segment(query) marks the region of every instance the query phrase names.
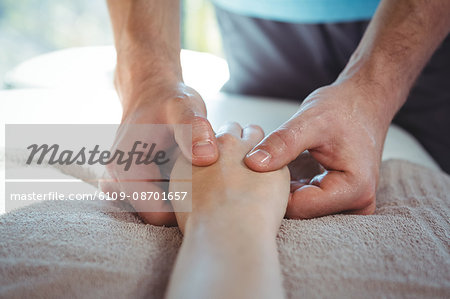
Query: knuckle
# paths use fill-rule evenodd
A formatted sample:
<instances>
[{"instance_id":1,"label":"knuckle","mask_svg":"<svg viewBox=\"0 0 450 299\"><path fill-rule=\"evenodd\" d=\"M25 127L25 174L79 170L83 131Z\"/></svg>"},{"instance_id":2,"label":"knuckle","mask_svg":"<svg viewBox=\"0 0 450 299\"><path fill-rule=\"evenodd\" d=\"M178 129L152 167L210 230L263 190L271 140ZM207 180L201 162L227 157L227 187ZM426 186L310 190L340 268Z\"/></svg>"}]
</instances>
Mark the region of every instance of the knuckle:
<instances>
[{"instance_id":1,"label":"knuckle","mask_svg":"<svg viewBox=\"0 0 450 299\"><path fill-rule=\"evenodd\" d=\"M340 132L338 133L334 133L330 135L326 135L329 137L332 136L335 138L336 134L341 134L340 129L340 124L338 123L338 119L335 115L335 114L328 112L330 111L321 112L317 112L316 110L316 115L314 115L313 119L314 119L312 124L317 132L324 134L331 131L336 132Z\"/></svg>"},{"instance_id":2,"label":"knuckle","mask_svg":"<svg viewBox=\"0 0 450 299\"><path fill-rule=\"evenodd\" d=\"M332 129L336 129L337 122L340 118L336 118L336 111L325 110L321 108L316 106L314 102L310 103L306 103L296 114L297 124L297 131L301 131L313 129L317 132L325 133ZM333 127L329 126L333 123Z\"/></svg>"},{"instance_id":3,"label":"knuckle","mask_svg":"<svg viewBox=\"0 0 450 299\"><path fill-rule=\"evenodd\" d=\"M284 153L288 151L292 146L294 143L294 141L292 137L292 132L288 129L280 129L275 131L271 134L269 136L264 143L264 145L268 147L273 152L277 154Z\"/></svg>"},{"instance_id":4,"label":"knuckle","mask_svg":"<svg viewBox=\"0 0 450 299\"><path fill-rule=\"evenodd\" d=\"M185 106L188 99L188 96L187 96L183 94L180 94L169 98L166 103L168 109L172 111L176 111L177 110L181 107Z\"/></svg>"},{"instance_id":5,"label":"knuckle","mask_svg":"<svg viewBox=\"0 0 450 299\"><path fill-rule=\"evenodd\" d=\"M185 94L177 94L177 95L171 98L172 103L177 104L181 103L183 104L190 98Z\"/></svg>"},{"instance_id":6,"label":"knuckle","mask_svg":"<svg viewBox=\"0 0 450 299\"><path fill-rule=\"evenodd\" d=\"M181 120L186 123L190 123L189 119L198 115L206 115L206 107L204 102L198 94L191 94L180 93L170 98L165 102L166 107L166 111L169 115L174 113L178 115L178 120L181 116Z\"/></svg>"},{"instance_id":7,"label":"knuckle","mask_svg":"<svg viewBox=\"0 0 450 299\"><path fill-rule=\"evenodd\" d=\"M192 126L193 135L196 131L203 130L209 130L209 123L207 119L205 117L196 115L196 116L191 117L190 122Z\"/></svg>"}]
</instances>

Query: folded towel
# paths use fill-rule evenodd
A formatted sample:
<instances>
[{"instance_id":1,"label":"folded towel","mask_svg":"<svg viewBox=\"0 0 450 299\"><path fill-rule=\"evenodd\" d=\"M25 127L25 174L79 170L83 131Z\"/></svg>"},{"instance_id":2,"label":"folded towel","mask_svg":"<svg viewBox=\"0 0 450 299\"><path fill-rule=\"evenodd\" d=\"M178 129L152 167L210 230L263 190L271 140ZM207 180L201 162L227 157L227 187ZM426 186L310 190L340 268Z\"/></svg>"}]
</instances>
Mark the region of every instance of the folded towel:
<instances>
[{"instance_id":1,"label":"folded towel","mask_svg":"<svg viewBox=\"0 0 450 299\"><path fill-rule=\"evenodd\" d=\"M279 251L286 291L289 298L328 298L433 297L450 298L450 212L450 177L441 172L428 169L403 161L392 160L383 163L377 195L377 211L372 216L337 215L308 220L284 220L278 238ZM177 228L158 227L144 224L135 214L125 212L110 203L98 202L41 202L0 216L0 298L19 298L31 297L40 298L138 298L142 297L159 298L163 297L182 236Z\"/></svg>"}]
</instances>

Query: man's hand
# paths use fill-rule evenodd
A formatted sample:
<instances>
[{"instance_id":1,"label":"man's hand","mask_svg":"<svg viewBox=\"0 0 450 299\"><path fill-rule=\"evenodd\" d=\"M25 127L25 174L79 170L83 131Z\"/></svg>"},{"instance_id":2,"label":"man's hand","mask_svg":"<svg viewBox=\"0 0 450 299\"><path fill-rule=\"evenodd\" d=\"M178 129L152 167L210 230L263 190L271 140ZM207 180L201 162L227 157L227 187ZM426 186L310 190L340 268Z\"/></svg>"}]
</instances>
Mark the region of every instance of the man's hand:
<instances>
[{"instance_id":1,"label":"man's hand","mask_svg":"<svg viewBox=\"0 0 450 299\"><path fill-rule=\"evenodd\" d=\"M376 107L377 96L383 96L350 82L346 82L321 88L312 93L302 104L296 114L289 120L269 135L248 154L245 161L250 168L257 171L271 171L288 164L291 171L291 196L286 215L290 218L311 218L341 212L349 212L357 214L372 214L375 209L375 194L383 145L390 119ZM308 149L312 157L322 165L325 171L316 166L301 153ZM299 173L305 166L305 160L311 173Z\"/></svg>"},{"instance_id":2,"label":"man's hand","mask_svg":"<svg viewBox=\"0 0 450 299\"><path fill-rule=\"evenodd\" d=\"M268 171L277 169L293 161L290 166L297 166L291 174L296 181L292 185L293 192L287 210L287 216L293 218L309 218L341 212L348 212L360 214L371 214L375 208L375 193L383 145L388 126L395 114L405 102L410 89L421 70L436 48L450 31L450 2L446 0L428 1L424 0L402 1L383 0L380 4L361 41L347 65L333 84L316 90L304 101L299 110L293 117L262 141L247 157L245 161L250 168L259 171ZM312 156L325 168L325 172L316 176L307 183L295 173L301 168L297 164L303 161L296 156L308 149Z\"/></svg>"},{"instance_id":3,"label":"man's hand","mask_svg":"<svg viewBox=\"0 0 450 299\"><path fill-rule=\"evenodd\" d=\"M123 118L114 143L113 150L128 150L134 141L138 141L157 144L157 150L163 150L173 158L179 148L187 159L197 166L204 166L214 163L218 157L218 153L215 135L210 124L206 118L206 110L203 100L197 92L183 83L180 61L180 4L178 0L152 1L139 0L133 1L107 0L114 32L117 60L114 82L123 107ZM170 167L163 168L152 165L135 165L125 173L116 165L108 165L107 176L102 185L103 191L132 193L137 192L159 192L164 190L162 185L155 182L138 182L137 178L146 178L167 180L170 174ZM139 213L147 223L159 225L176 225L175 219L170 204L165 205L158 201L132 201L137 211L149 211ZM133 124L167 124L166 128L157 132L135 132ZM184 134L183 129L176 124L185 124L192 125L192 140L189 134Z\"/></svg>"},{"instance_id":4,"label":"man's hand","mask_svg":"<svg viewBox=\"0 0 450 299\"><path fill-rule=\"evenodd\" d=\"M146 93L142 93L136 101L140 103L132 109L127 109L116 136L112 151L120 150L128 153L135 141L150 144L156 144L155 151L164 151L175 161L177 153L180 149L184 157L195 165L202 166L214 163L218 157L215 135L210 124L206 118L206 110L203 101L198 93L182 84L182 83L156 88L146 88ZM107 174L101 186L104 192L124 192L128 195L138 192L165 192L164 183L154 181L142 182L146 179L156 180L161 179L169 179L171 167L166 165L160 166L153 164L147 165L134 165L127 171L123 171L123 166L115 164L107 165ZM157 225L176 225L175 218L169 203L162 201L156 201L132 200L132 205L146 222ZM160 129L146 132L133 124L167 124ZM192 140L190 135L183 131L183 127L178 124L192 125Z\"/></svg>"}]
</instances>

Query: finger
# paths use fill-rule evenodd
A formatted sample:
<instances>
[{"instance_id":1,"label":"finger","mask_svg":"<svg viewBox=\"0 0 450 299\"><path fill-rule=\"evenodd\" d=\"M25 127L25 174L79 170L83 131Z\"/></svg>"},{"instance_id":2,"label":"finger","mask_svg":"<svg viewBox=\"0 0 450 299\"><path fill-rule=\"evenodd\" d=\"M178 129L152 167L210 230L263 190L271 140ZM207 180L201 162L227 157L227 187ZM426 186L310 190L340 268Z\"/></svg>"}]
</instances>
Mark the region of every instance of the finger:
<instances>
[{"instance_id":1,"label":"finger","mask_svg":"<svg viewBox=\"0 0 450 299\"><path fill-rule=\"evenodd\" d=\"M295 191L308 184L309 180L291 180L290 185L290 193L294 193Z\"/></svg>"},{"instance_id":2,"label":"finger","mask_svg":"<svg viewBox=\"0 0 450 299\"><path fill-rule=\"evenodd\" d=\"M249 149L249 150L252 148L259 142L264 138L264 133L263 129L259 126L255 125L248 125L243 128L242 134L242 138L247 145L248 143Z\"/></svg>"},{"instance_id":3,"label":"finger","mask_svg":"<svg viewBox=\"0 0 450 299\"><path fill-rule=\"evenodd\" d=\"M235 122L226 122L225 124L220 127L217 133L216 137L220 140L221 136L228 134L235 137L239 139L241 139L242 133L242 128L239 123Z\"/></svg>"},{"instance_id":4,"label":"finger","mask_svg":"<svg viewBox=\"0 0 450 299\"><path fill-rule=\"evenodd\" d=\"M314 148L322 133L320 129L314 126L307 126L306 121L300 116L294 115L291 119L267 136L254 148L249 152L245 158L245 162L248 167L256 171L270 171L278 169L286 165L297 157L301 153L307 149Z\"/></svg>"},{"instance_id":5,"label":"finger","mask_svg":"<svg viewBox=\"0 0 450 299\"><path fill-rule=\"evenodd\" d=\"M176 226L177 224L176 217L174 213L172 212L138 212L139 216L143 219L145 223L154 225L159 226Z\"/></svg>"},{"instance_id":6,"label":"finger","mask_svg":"<svg viewBox=\"0 0 450 299\"><path fill-rule=\"evenodd\" d=\"M144 221L146 223L159 226L163 225L168 226L175 226L176 222L175 215L172 208L170 204L164 203L162 201L158 202L153 202L137 200L137 201L132 200L127 202L132 206L127 207L123 205L121 207L129 211L136 211L139 215ZM116 194L122 194L123 190L119 187L121 186L116 182L112 182L107 180L102 180L98 183L101 190L112 198L115 198ZM152 188L148 188L145 190L153 190L157 188L153 187ZM150 212L151 209L155 209L159 212ZM133 197L129 194L128 194L130 198ZM116 202L121 203L121 200Z\"/></svg>"},{"instance_id":7,"label":"finger","mask_svg":"<svg viewBox=\"0 0 450 299\"><path fill-rule=\"evenodd\" d=\"M176 218L171 203L160 200L159 201L151 200L131 200L130 203L144 221L149 224L160 226L176 226ZM154 185L145 188L146 192L150 192L147 190L153 190L158 193L162 198L163 191L155 186Z\"/></svg>"},{"instance_id":8,"label":"finger","mask_svg":"<svg viewBox=\"0 0 450 299\"><path fill-rule=\"evenodd\" d=\"M324 168L316 161L308 151L304 151L306 152L301 153L297 158L288 164L288 168L289 168L292 180L307 180L308 182L314 177L324 172Z\"/></svg>"},{"instance_id":9,"label":"finger","mask_svg":"<svg viewBox=\"0 0 450 299\"><path fill-rule=\"evenodd\" d=\"M206 114L204 109L198 106L198 104L194 104L189 98L185 99L178 99L171 107L171 115L173 115L171 120L174 125L174 134L175 140L179 146L184 156L196 166L205 166L214 163L218 158L219 154L215 134L210 123L206 118ZM188 130L184 125L191 125L191 131Z\"/></svg>"},{"instance_id":10,"label":"finger","mask_svg":"<svg viewBox=\"0 0 450 299\"><path fill-rule=\"evenodd\" d=\"M294 191L288 204L286 216L289 218L306 219L328 215L350 210L359 211L367 210L368 207L374 204L375 200L375 185L364 184L351 174L337 171L329 171L315 177L309 185L305 185Z\"/></svg>"},{"instance_id":11,"label":"finger","mask_svg":"<svg viewBox=\"0 0 450 299\"><path fill-rule=\"evenodd\" d=\"M155 225L175 225L176 223L172 205L167 201L161 200L168 189L168 182L142 182L130 181L128 182L120 182L120 189L126 196L126 197L135 210L145 221L147 223Z\"/></svg>"},{"instance_id":12,"label":"finger","mask_svg":"<svg viewBox=\"0 0 450 299\"><path fill-rule=\"evenodd\" d=\"M149 192L154 193L159 193L159 199L167 183L157 181L153 182L137 181L133 179L128 179L122 176L120 181L114 174L117 174L114 167L108 167L102 177L98 181L98 187L103 193L109 197L123 209L130 212L137 212L143 219L146 223L154 225L161 225L172 226L176 225L176 221L172 206L167 202L160 200L154 200L148 196ZM150 176L151 178L156 179L161 177L155 171L155 167L147 167L154 175ZM144 180L149 177L146 174L141 173L140 177ZM144 193L147 198L142 198ZM139 170L137 174L139 177ZM129 172L135 172L134 170Z\"/></svg>"}]
</instances>

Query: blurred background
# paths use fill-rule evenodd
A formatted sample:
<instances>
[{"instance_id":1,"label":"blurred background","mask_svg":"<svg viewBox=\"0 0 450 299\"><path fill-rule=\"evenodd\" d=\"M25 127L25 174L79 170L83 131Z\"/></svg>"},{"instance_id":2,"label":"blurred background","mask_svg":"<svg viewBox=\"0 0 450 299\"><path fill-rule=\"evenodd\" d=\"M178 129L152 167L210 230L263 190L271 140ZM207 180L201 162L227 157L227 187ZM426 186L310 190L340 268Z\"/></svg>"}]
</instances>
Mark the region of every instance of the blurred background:
<instances>
[{"instance_id":1,"label":"blurred background","mask_svg":"<svg viewBox=\"0 0 450 299\"><path fill-rule=\"evenodd\" d=\"M115 51L106 0L0 0L0 90L0 122L0 126L7 124L71 123L116 124L122 119L122 109L112 83L115 64ZM221 40L211 0L180 0L182 5L181 16L182 47L181 60L184 82L201 94L208 108L208 118L216 129L227 120L259 124L269 133L297 111L299 103L294 101L283 101L275 99L252 98L218 92L229 77L228 65L223 57ZM382 159L401 158L437 169L437 164L412 136L396 127L390 127ZM3 183L4 173L2 164L5 160L3 151L4 130L0 129L0 215L2 211Z\"/></svg>"},{"instance_id":2,"label":"blurred background","mask_svg":"<svg viewBox=\"0 0 450 299\"><path fill-rule=\"evenodd\" d=\"M44 53L71 47L113 45L113 37L107 7L106 0L58 0L0 0L0 89L9 88L4 82L5 74L23 61ZM182 0L182 48L211 53L222 57L220 37L212 5L208 0Z\"/></svg>"}]
</instances>

